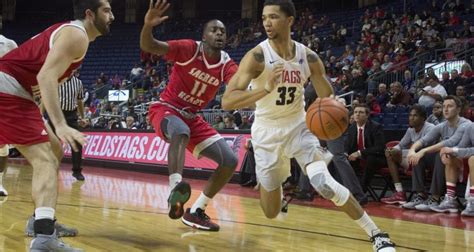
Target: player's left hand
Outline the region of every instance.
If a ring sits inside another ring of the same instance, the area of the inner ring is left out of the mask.
[[[146,13],[144,21],[145,25],[148,25],[153,27],[158,25],[162,23],[170,17],[167,16],[162,16],[167,9],[169,8],[170,4],[165,0],[157,0],[155,4],[153,4],[154,0],[150,0],[149,10]]]
[[[410,163],[413,167],[414,166],[418,165],[420,159],[424,156],[424,152],[422,151],[420,151],[412,155],[409,155],[408,157],[409,165]]]
[[[441,156],[454,153],[454,150],[451,148],[447,147],[443,147],[440,151],[440,154]]]

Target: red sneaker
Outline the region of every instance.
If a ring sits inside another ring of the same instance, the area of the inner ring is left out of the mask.
[[[182,218],[182,222],[186,225],[195,228],[202,230],[211,231],[219,231],[219,225],[211,221],[210,217],[206,214],[204,210],[198,208],[195,213],[191,213],[189,208],[188,208]]]
[[[393,196],[382,198],[381,201],[382,203],[389,204],[404,204],[407,202],[406,197],[404,192],[397,192],[392,195]]]

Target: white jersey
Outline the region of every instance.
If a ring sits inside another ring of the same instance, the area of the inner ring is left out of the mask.
[[[264,55],[265,69],[257,78],[251,81],[252,89],[258,90],[264,88],[275,65],[282,62],[284,65],[281,82],[277,85],[271,93],[263,97],[256,103],[255,118],[255,123],[265,125],[286,123],[287,122],[297,123],[304,120],[305,111],[304,110],[304,85],[311,74],[307,59],[306,47],[298,42],[294,41],[296,49],[295,57],[291,60],[284,60],[274,51],[268,39],[258,44],[262,49]]]
[[[2,35],[0,35],[0,58],[2,57],[10,51],[18,47],[15,41],[12,40],[7,38]]]

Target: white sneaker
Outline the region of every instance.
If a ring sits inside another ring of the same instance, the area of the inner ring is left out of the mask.
[[[8,192],[6,190],[3,186],[4,185],[0,185],[0,196],[8,196]]]

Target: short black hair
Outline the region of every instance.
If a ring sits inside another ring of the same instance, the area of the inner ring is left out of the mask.
[[[427,115],[424,107],[418,104],[414,104],[410,109],[410,113],[413,109],[417,115],[424,118],[426,121]]]
[[[215,22],[220,22],[224,24],[224,28],[225,26],[225,25],[221,20],[217,19],[213,19],[208,21],[204,24],[203,29],[203,34],[207,28],[210,24],[210,23]]]
[[[73,0],[74,19],[78,19],[82,20],[85,19],[85,11],[88,9],[96,13],[97,11],[101,6],[102,5],[101,0]],[[111,3],[113,1],[111,0],[107,0],[107,2]]]
[[[451,95],[449,95],[445,97],[444,100],[444,101],[449,100],[453,100],[458,108],[462,108],[463,106],[462,102],[457,96]]]
[[[296,18],[296,10],[294,4],[292,0],[267,0],[264,2],[264,6],[275,5],[279,6],[281,11],[287,15],[288,16],[292,16]]]

